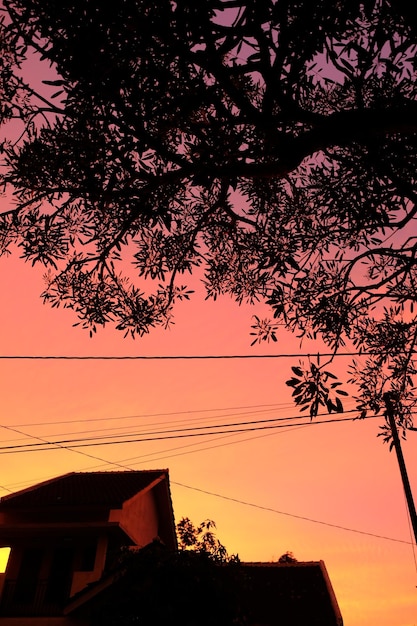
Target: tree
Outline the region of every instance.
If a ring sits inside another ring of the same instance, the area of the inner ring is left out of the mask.
[[[225,547],[215,535],[216,526],[214,521],[210,520],[203,521],[199,526],[195,527],[189,518],[182,518],[177,525],[177,533],[180,550],[185,551],[189,550],[199,554],[205,554],[212,560],[218,563],[233,562],[238,562],[237,554],[229,556]]]
[[[245,621],[241,612],[241,589],[245,579],[237,557],[228,557],[226,550],[214,534],[215,523],[208,520],[196,528],[188,518],[184,518],[177,525],[179,540],[179,551],[173,551],[157,541],[136,552],[128,550],[122,554],[119,565],[120,576],[91,610],[93,624],[100,626],[123,626],[136,623],[155,626],[180,623],[186,626],[218,624],[222,626],[243,625]],[[223,549],[220,557],[217,549],[220,545]]]
[[[3,143],[3,187],[15,195],[0,217],[1,253],[17,245],[26,260],[48,266],[44,301],[72,308],[90,332],[109,322],[125,333],[141,335],[171,322],[175,302],[191,297],[184,278],[197,270],[211,299],[229,293],[240,303],[264,301],[271,307],[271,320],[255,318],[254,341],[275,340],[279,323],[302,337],[321,338],[334,355],[346,344],[367,357],[364,368],[352,363],[351,378],[358,383],[361,415],[381,409],[383,393],[389,391],[398,399],[396,417],[403,427],[410,426],[415,374],[417,245],[412,229],[417,218],[416,69],[417,32],[412,9],[406,0],[261,0],[153,0],[118,0],[111,4],[95,0],[3,0],[1,73],[2,117],[7,138]],[[339,384],[323,362],[297,366],[291,381],[296,401],[314,416],[321,406],[341,411]],[[25,69],[28,58],[49,70],[41,91],[31,84]]]
[[[296,563],[297,561],[292,552],[288,551],[281,555],[281,556],[278,560],[279,563]]]

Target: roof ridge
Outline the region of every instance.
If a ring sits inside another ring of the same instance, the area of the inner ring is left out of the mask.
[[[0,502],[6,501],[14,497],[19,496],[52,483],[58,480],[78,473],[73,471],[65,474],[56,476],[34,484],[22,489],[5,495],[0,498]]]
[[[102,505],[112,502],[123,502],[147,488],[158,479],[169,481],[169,470],[153,469],[145,470],[117,470],[93,472],[71,472],[37,483],[19,491],[8,494],[0,499],[0,508],[7,508],[17,506],[55,506],[58,502],[62,506],[70,505],[83,506],[90,504]]]
[[[322,560],[311,560],[309,561],[297,561],[291,562],[269,561],[268,562],[262,561],[242,561],[242,565],[247,566],[255,566],[270,567],[279,566],[286,567],[309,566],[321,566]]]

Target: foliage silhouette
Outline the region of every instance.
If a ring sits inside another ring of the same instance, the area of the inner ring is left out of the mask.
[[[218,624],[222,626],[245,625],[241,609],[239,595],[244,576],[237,557],[228,557],[225,547],[220,557],[217,548],[222,545],[213,532],[215,524],[208,520],[196,528],[187,517],[177,524],[179,539],[179,551],[172,551],[157,541],[136,552],[128,551],[123,553],[119,565],[120,576],[110,588],[105,599],[101,599],[96,607],[92,609],[92,624],[99,626],[117,626],[134,623],[160,625],[181,623],[185,626]],[[207,532],[211,535],[207,542]]]
[[[271,307],[272,320],[254,318],[254,341],[276,340],[279,323],[305,338],[321,338],[334,354],[347,344],[366,355],[365,364],[352,363],[351,379],[359,384],[360,415],[381,409],[383,393],[389,390],[400,397],[397,419],[404,428],[411,425],[415,369],[414,358],[417,329],[415,313],[417,241],[413,233],[417,212],[416,86],[417,30],[412,9],[406,0],[316,0],[199,0],[119,0],[109,4],[98,0],[3,0],[0,115],[4,128],[2,185],[14,198],[0,216],[0,252],[4,254],[17,243],[24,259],[48,266],[44,301],[73,308],[89,333],[110,322],[123,332],[141,336],[153,327],[171,323],[175,302],[191,297],[185,276],[197,271],[211,299],[228,293],[240,303],[264,301]],[[325,364],[308,363],[292,383],[296,398],[314,416],[320,406],[339,411],[341,403],[322,388]],[[40,89],[25,70],[27,59],[38,59],[39,71],[48,70]],[[305,395],[305,381],[317,385]]]

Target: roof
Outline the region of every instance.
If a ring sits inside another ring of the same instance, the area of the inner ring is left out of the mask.
[[[307,624],[311,626],[343,626],[341,613],[323,560],[312,562],[276,563],[243,563],[249,580],[246,598],[247,608],[247,613],[254,622],[263,624],[276,623],[282,619],[286,626],[297,626]]]
[[[41,507],[64,507],[69,506],[90,507],[101,506],[111,508],[121,508],[122,504],[157,481],[168,477],[168,470],[148,470],[142,471],[88,472],[72,472],[35,485],[26,489],[2,497],[0,501],[0,511],[11,509],[27,509]]]

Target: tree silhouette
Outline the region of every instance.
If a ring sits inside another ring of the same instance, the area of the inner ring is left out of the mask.
[[[110,4],[95,0],[3,0],[0,68],[1,116],[4,128],[2,184],[14,197],[0,217],[0,247],[3,254],[16,243],[25,259],[49,266],[44,300],[72,308],[90,332],[109,322],[125,333],[141,336],[155,326],[170,324],[176,301],[191,297],[185,278],[198,268],[209,298],[230,293],[239,303],[265,301],[271,308],[271,320],[254,318],[254,341],[275,340],[278,323],[305,338],[321,338],[334,354],[347,343],[366,355],[365,366],[352,365],[352,379],[358,381],[361,413],[380,410],[382,394],[388,389],[399,397],[398,417],[403,426],[410,426],[417,327],[415,314],[417,241],[413,229],[417,215],[416,84],[417,32],[412,9],[406,0],[316,0],[176,0],[118,0]],[[291,382],[296,400],[314,416],[320,406],[339,411],[336,382],[320,362],[298,367]],[[41,89],[36,87],[27,60],[49,70]]]
[[[247,581],[236,556],[229,557],[226,550],[214,533],[215,523],[208,520],[197,527],[186,517],[177,524],[179,550],[175,551],[156,541],[138,551],[128,550],[122,554],[114,583],[90,610],[92,624],[99,626],[118,626],[126,624],[160,625],[181,623],[185,626],[218,624],[222,626],[245,625],[246,621],[242,609],[242,587]]]

